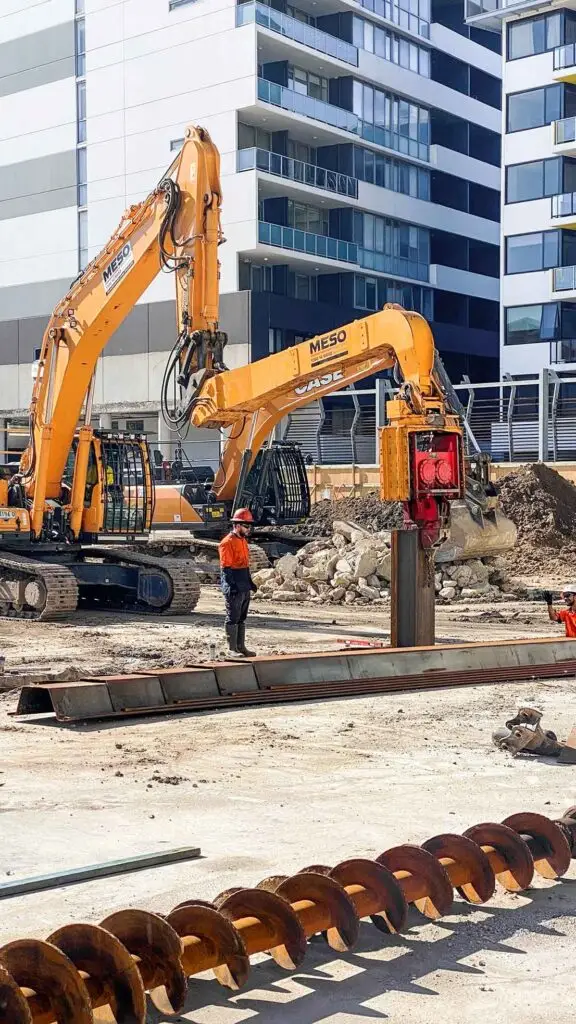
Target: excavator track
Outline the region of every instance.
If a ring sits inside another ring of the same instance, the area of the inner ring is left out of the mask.
[[[149,540],[130,545],[129,552],[145,553],[146,549],[158,552],[158,560],[165,564],[168,559],[180,562],[186,560],[194,559],[196,554],[201,556],[205,552],[213,561],[213,565],[206,561],[200,566],[192,565],[196,570],[206,576],[217,578],[219,575],[218,540],[195,537],[185,544],[171,544],[169,539]],[[250,557],[250,568],[253,573],[261,569],[270,567],[270,561],[264,549],[259,544],[249,543]]]
[[[73,573],[65,566],[47,562],[37,561],[23,556],[11,557],[0,555],[0,616],[48,621],[65,618],[75,611],[78,604],[79,590],[77,581]],[[10,599],[9,593],[12,585],[20,583],[20,593]]]
[[[173,595],[169,605],[165,608],[151,607],[140,607],[136,610],[144,614],[157,614],[172,615],[187,614],[195,608],[200,596],[200,584],[193,561],[173,558],[159,558],[129,550],[103,547],[85,548],[82,553],[99,558],[157,569],[169,576],[172,584]]]

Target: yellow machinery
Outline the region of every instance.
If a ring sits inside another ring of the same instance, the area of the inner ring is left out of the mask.
[[[0,482],[0,614],[48,618],[66,615],[80,604],[176,613],[193,609],[200,591],[191,563],[145,556],[125,544],[148,535],[156,503],[163,509],[162,489],[155,486],[145,437],[110,433],[91,427],[96,362],[112,335],[161,268],[175,272],[179,336],[166,370],[162,397],[165,416],[172,426],[220,427],[228,431],[212,493],[195,507],[200,524],[222,532],[234,507],[249,503],[257,522],[296,523],[308,515],[310,500],[303,459],[297,447],[267,443],[275,426],[291,409],[394,365],[404,381],[395,399],[388,404],[389,423],[381,435],[382,499],[404,501],[407,521],[425,547],[436,541],[447,518],[448,502],[465,494],[460,417],[452,413],[434,368],[435,350],[429,326],[421,316],[394,306],[237,370],[224,368],[225,335],[218,329],[218,246],[221,241],[219,155],[205,130],[189,128],[183,148],[156,189],[140,204],[129,209],[104,250],[91,262],[56,309],[45,332],[30,410],[30,442],[16,475]],[[178,397],[175,407],[168,406],[173,386]]]

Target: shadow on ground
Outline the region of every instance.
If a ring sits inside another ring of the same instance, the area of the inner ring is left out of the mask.
[[[397,1010],[375,1010],[365,1004],[389,994],[412,993],[432,1002],[440,995],[434,984],[424,979],[434,971],[455,972],[475,977],[489,992],[489,972],[482,967],[464,963],[466,959],[481,953],[498,952],[523,958],[529,954],[510,941],[517,931],[553,938],[564,935],[560,927],[546,923],[560,917],[576,918],[576,881],[564,880],[549,888],[532,890],[529,902],[506,909],[455,903],[453,915],[431,925],[414,910],[410,912],[409,931],[400,936],[385,937],[367,923],[362,923],[358,944],[350,954],[335,954],[319,936],[308,944],[306,959],[301,969],[287,974],[269,959],[253,967],[248,985],[241,992],[232,994],[205,976],[190,981],[186,1005],[179,1016],[167,1018],[150,1005],[146,1024],[168,1024],[168,1020],[217,1024],[239,1024],[246,1020],[260,1024],[322,1024],[343,1015],[353,1024],[365,1021],[400,1020]]]

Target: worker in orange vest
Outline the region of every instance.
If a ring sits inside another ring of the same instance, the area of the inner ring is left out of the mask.
[[[547,605],[548,614],[551,621],[564,624],[566,637],[571,638],[576,638],[576,584],[569,584],[564,586],[561,595],[567,608],[556,611],[553,605],[553,594],[549,591],[544,592],[544,599]]]
[[[246,620],[252,594],[257,590],[250,573],[250,557],[248,541],[254,517],[248,508],[242,508],[235,511],[232,517],[232,531],[219,543],[219,552],[221,572],[221,587],[225,598],[226,608],[226,631],[230,656],[254,657],[256,653],[247,649],[245,643]]]

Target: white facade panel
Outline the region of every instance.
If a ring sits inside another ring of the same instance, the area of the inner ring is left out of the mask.
[[[439,145],[432,145],[430,151],[430,163],[439,170],[494,189],[499,190],[501,182],[500,168]]]
[[[17,142],[24,136],[28,138],[31,149],[31,157],[35,156],[33,141],[36,133],[54,129],[58,131],[63,127],[72,127],[76,132],[76,95],[74,79],[62,79],[62,80],[22,91],[0,98],[0,144],[8,142]]]
[[[553,80],[553,53],[551,51],[506,62],[505,66],[504,89],[506,94],[527,90],[550,84]]]
[[[511,133],[504,136],[503,155],[503,163],[506,165],[526,162],[552,157],[553,125],[545,125],[539,128],[530,129]]]
[[[551,201],[549,197],[538,200],[514,203],[504,205],[502,215],[502,234],[506,236],[550,229],[556,226],[551,217]]]
[[[492,51],[439,23],[432,23],[430,27],[430,42],[434,47],[447,53],[456,58],[500,79],[502,74],[502,58],[500,54]]]
[[[74,0],[45,0],[39,3],[32,0],[2,0],[1,13],[2,19],[0,33],[0,43],[18,39],[22,36],[48,29],[63,23],[74,20],[75,10]]]
[[[77,272],[77,217],[75,208],[67,208],[0,221],[0,281],[2,287],[34,281],[56,279],[67,276],[73,266],[73,277]]]
[[[504,307],[524,305],[551,301],[551,270],[505,275],[502,284],[502,302]]]
[[[441,289],[457,293],[495,301],[499,300],[499,282],[497,278],[491,277],[437,264],[430,264],[430,284]]]
[[[550,366],[550,342],[526,345],[503,346],[501,354],[501,374],[508,373],[514,376],[521,376],[529,374],[537,375],[541,367]]]

